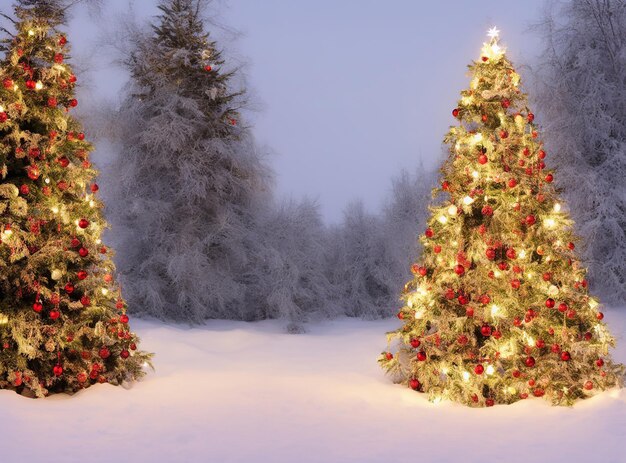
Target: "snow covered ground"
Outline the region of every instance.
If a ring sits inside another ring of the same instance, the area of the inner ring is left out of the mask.
[[[155,360],[157,371],[129,390],[101,384],[73,396],[56,396],[41,400],[26,399],[8,391],[0,391],[0,461],[64,462],[238,462],[257,463],[354,462],[481,462],[530,463],[553,462],[626,462],[626,390],[609,391],[569,408],[557,408],[540,399],[486,409],[471,409],[452,403],[430,404],[424,396],[388,382],[374,359],[385,346],[384,333],[399,323],[396,319],[374,322],[343,320],[313,325],[305,335],[286,335],[278,322],[251,323],[216,321],[197,329],[134,320],[134,329],[143,336],[143,347],[157,353]],[[608,323],[619,341],[616,357],[626,363],[626,311],[606,311]]]

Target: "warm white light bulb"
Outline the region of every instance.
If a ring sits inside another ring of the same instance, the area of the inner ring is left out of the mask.
[[[448,209],[448,214],[451,216],[456,216],[458,211],[458,210],[457,206],[453,204]]]
[[[462,377],[465,382],[468,382],[471,376],[469,372],[463,370]]]
[[[478,171],[474,171],[472,172],[472,176],[474,179],[478,179],[480,175]]]
[[[446,216],[442,215],[438,217],[438,221],[443,224],[446,224],[448,220]]]
[[[474,199],[469,196],[465,196],[463,199],[463,203],[466,205],[471,205],[474,201]]]
[[[544,220],[544,226],[546,226],[548,228],[554,228],[556,224],[555,220],[551,218],[548,218]]]
[[[559,203],[555,203],[554,206],[554,212],[558,212],[557,213],[561,211],[561,205]]]
[[[35,83],[35,88],[36,90],[40,90],[43,89],[43,83],[41,81],[37,81],[36,85]]]
[[[495,371],[494,367],[492,365],[488,365],[485,371],[487,375],[493,375]]]

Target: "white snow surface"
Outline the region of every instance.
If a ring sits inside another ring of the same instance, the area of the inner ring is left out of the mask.
[[[256,463],[411,462],[525,462],[626,462],[626,390],[606,391],[571,408],[553,407],[546,400],[535,399],[477,410],[449,402],[431,404],[424,395],[391,383],[376,363],[376,356],[386,347],[385,332],[398,326],[399,320],[368,321],[343,319],[308,326],[308,334],[286,334],[280,321],[255,322],[213,321],[196,328],[134,320],[133,328],[143,337],[143,348],[155,352],[156,372],[127,390],[109,385],[97,385],[72,396],[60,395],[38,400],[24,398],[10,391],[0,391],[0,433],[1,461],[92,462],[251,462]],[[626,363],[626,310],[605,310],[607,322],[619,341],[614,357]]]

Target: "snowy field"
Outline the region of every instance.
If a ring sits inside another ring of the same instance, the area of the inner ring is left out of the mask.
[[[285,335],[281,323],[268,321],[255,323],[217,321],[200,328],[188,328],[134,320],[134,329],[143,336],[143,347],[157,353],[155,372],[129,390],[101,384],[73,396],[56,396],[41,400],[23,398],[10,391],[0,391],[0,461],[63,462],[222,462],[272,463],[395,462],[501,462],[505,463],[578,462],[626,463],[626,390],[609,391],[568,409],[552,407],[544,400],[531,400],[485,409],[471,409],[452,403],[430,404],[424,396],[388,382],[374,359],[385,346],[384,332],[397,326],[399,320],[369,322],[349,319],[310,326],[307,335]],[[615,356],[626,363],[626,311],[606,311],[608,323],[619,343]]]

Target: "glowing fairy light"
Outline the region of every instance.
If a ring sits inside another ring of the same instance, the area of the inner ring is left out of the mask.
[[[54,214],[58,214],[59,212],[59,208],[57,206],[53,206],[51,209],[51,210]]]
[[[478,171],[474,171],[472,172],[472,176],[474,179],[478,179],[480,175]]]
[[[479,143],[483,140],[483,136],[482,133],[477,133],[473,135],[471,139],[471,142],[475,144]]]
[[[554,228],[556,224],[555,220],[552,218],[546,218],[543,222],[544,226],[547,228]]]
[[[467,371],[463,371],[462,376],[464,382],[469,382],[471,376],[469,372]]]
[[[559,212],[561,211],[561,207],[560,203],[555,203],[553,207],[554,212],[558,213]]]
[[[458,209],[456,205],[451,205],[448,209],[447,211],[450,216],[456,216],[458,212]]]
[[[487,34],[491,39],[495,39],[499,37],[499,35],[500,31],[495,26],[489,29]]]
[[[501,311],[499,307],[498,306],[494,304],[491,308],[491,315],[492,317],[496,317],[496,316],[500,315]]]
[[[438,221],[442,224],[446,224],[448,220],[448,218],[446,216],[442,215],[438,217]]]
[[[50,180],[49,178],[45,178],[44,182],[47,184],[50,184]]]
[[[465,196],[463,199],[463,203],[466,205],[471,205],[474,201],[474,199],[469,196]]]
[[[106,296],[108,293],[108,289],[106,288],[101,288],[101,291],[102,295]]]
[[[488,365],[485,371],[487,375],[493,375],[495,373],[495,369],[492,365]]]
[[[35,34],[34,30],[30,29],[29,31],[28,29],[28,35],[31,36],[31,37],[35,35]]]
[[[527,255],[525,250],[521,250],[518,255],[520,259],[521,257],[522,259],[526,257],[526,255]]]
[[[35,85],[35,89],[38,90],[42,90],[43,88],[43,83],[41,81],[37,81],[37,83]]]

